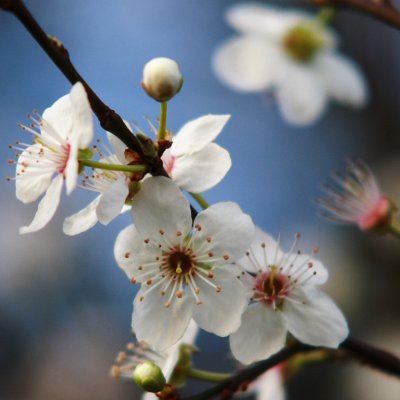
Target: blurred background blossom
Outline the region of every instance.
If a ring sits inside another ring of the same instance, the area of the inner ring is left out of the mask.
[[[90,0],[58,0],[37,2],[29,0],[27,4],[47,32],[61,40],[69,50],[73,61],[99,95],[125,118],[146,128],[145,116],[158,117],[158,106],[141,89],[142,66],[151,58],[164,55],[179,61],[185,80],[181,93],[170,103],[169,128],[175,131],[189,120],[208,113],[233,115],[217,141],[230,152],[234,164],[225,179],[204,196],[212,203],[222,200],[236,201],[265,230],[275,237],[280,232],[287,250],[296,231],[302,232],[301,249],[321,248],[320,258],[330,270],[330,280],[326,289],[346,314],[354,336],[395,350],[385,338],[389,336],[398,341],[400,297],[398,293],[400,246],[397,239],[362,234],[357,228],[330,225],[318,217],[312,200],[320,195],[319,184],[326,180],[331,170],[342,167],[345,157],[363,158],[376,174],[384,192],[400,202],[399,167],[400,137],[400,79],[399,32],[365,16],[349,11],[340,11],[332,25],[341,37],[341,49],[361,66],[370,85],[371,103],[359,112],[333,105],[318,123],[308,128],[292,128],[283,121],[273,101],[265,95],[240,95],[221,85],[211,71],[211,57],[218,45],[234,34],[222,17],[229,7],[240,2],[229,0],[149,0],[145,2]],[[37,234],[18,236],[18,229],[33,215],[36,205],[24,205],[16,201],[14,184],[4,180],[1,193],[0,346],[0,400],[48,398],[83,399],[140,398],[134,385],[109,379],[108,370],[116,353],[131,339],[130,328],[133,288],[116,265],[112,252],[117,233],[131,222],[127,213],[106,227],[98,226],[77,237],[65,237],[62,232],[63,219],[89,202],[91,195],[80,190],[62,201],[62,207],[48,226]],[[70,85],[13,17],[2,12],[0,16],[0,52],[1,156],[3,177],[14,174],[6,160],[13,157],[7,145],[22,137],[16,122],[26,123],[28,113],[35,109],[41,112],[58,98],[70,91]],[[307,398],[376,400],[376,393],[367,389],[372,375],[381,382],[387,382],[385,377],[352,363],[347,366],[336,364],[308,367],[288,383],[287,397],[294,400]],[[198,344],[203,350],[195,359],[200,369],[214,364],[223,372],[236,366],[230,355],[221,351],[228,348],[226,340],[202,333]],[[395,399],[396,389],[392,384],[382,383],[379,393],[381,399]],[[303,6],[298,2],[284,1],[285,6]],[[187,390],[199,389],[199,383]]]

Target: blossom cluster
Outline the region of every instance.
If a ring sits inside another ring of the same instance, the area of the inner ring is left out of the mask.
[[[132,284],[140,286],[133,303],[132,328],[139,342],[149,347],[163,368],[168,364],[167,377],[172,373],[181,341],[193,341],[199,328],[222,337],[229,336],[232,353],[239,362],[247,364],[269,357],[284,347],[289,333],[301,342],[316,346],[337,347],[348,335],[347,323],[339,308],[318,287],[327,281],[327,269],[312,255],[303,254],[296,249],[297,237],[289,253],[284,253],[277,242],[254,224],[251,218],[235,202],[220,202],[195,213],[183,191],[198,193],[212,188],[225,176],[231,165],[229,152],[213,142],[229,120],[230,115],[207,115],[186,123],[175,136],[166,132],[169,144],[160,156],[168,177],[148,175],[140,154],[128,149],[122,141],[108,133],[109,147],[98,140],[93,147],[89,148],[94,132],[91,109],[84,86],[78,82],[67,95],[58,100],[40,116],[36,114],[32,127],[21,127],[34,135],[34,144],[17,144],[22,150],[16,163],[16,197],[24,202],[33,202],[43,195],[32,224],[19,230],[22,234],[39,230],[47,224],[56,211],[64,182],[68,195],[77,187],[99,194],[88,206],[65,220],[63,228],[68,236],[82,233],[99,222],[106,225],[123,212],[130,212],[133,223],[119,233],[114,246],[115,259]],[[118,375],[123,375],[124,368],[118,366]],[[83,181],[78,184],[79,175]]]

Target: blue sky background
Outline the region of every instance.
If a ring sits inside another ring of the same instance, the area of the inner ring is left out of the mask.
[[[363,338],[388,336],[395,325],[399,326],[397,292],[390,289],[398,277],[399,244],[386,238],[367,238],[355,229],[331,226],[317,216],[312,200],[320,194],[318,188],[333,169],[341,168],[346,157],[361,157],[375,168],[387,191],[396,196],[400,191],[398,176],[400,140],[400,81],[399,32],[367,17],[351,12],[340,12],[334,24],[342,39],[342,49],[362,66],[370,84],[371,102],[360,112],[332,104],[323,118],[312,127],[299,129],[288,126],[281,118],[271,97],[256,95],[242,95],[231,91],[218,82],[211,69],[211,57],[217,46],[234,33],[223,21],[224,9],[238,1],[218,0],[151,0],[141,1],[71,0],[25,1],[45,31],[61,40],[69,51],[73,63],[101,98],[125,118],[147,129],[146,116],[158,117],[158,106],[140,88],[142,67],[152,57],[165,56],[177,59],[186,80],[181,93],[170,103],[168,125],[174,132],[189,120],[208,113],[233,115],[217,142],[231,151],[233,168],[220,185],[204,195],[210,203],[226,200],[236,201],[265,230],[275,236],[280,233],[288,246],[295,231],[303,232],[302,249],[321,246],[321,256],[332,273],[327,290],[344,310],[356,335]],[[1,338],[7,345],[0,350],[0,365],[3,375],[1,399],[46,398],[84,399],[96,396],[97,400],[129,397],[134,387],[108,380],[108,369],[114,356],[129,339],[131,307],[134,291],[113,259],[112,249],[118,232],[130,222],[128,213],[106,227],[100,226],[75,238],[65,237],[61,230],[63,218],[83,207],[93,196],[77,190],[69,199],[65,196],[55,218],[41,232],[19,237],[18,228],[31,220],[37,205],[24,205],[15,200],[14,185],[3,180],[1,192],[0,225],[0,324]],[[6,161],[14,156],[7,146],[16,140],[31,140],[17,127],[16,122],[28,123],[27,114],[35,109],[40,112],[70,90],[70,85],[14,17],[0,12],[0,160],[0,169],[4,177],[15,173]],[[332,376],[346,380],[353,373],[336,366],[313,370],[314,376],[323,377],[312,387],[310,374],[292,382],[291,399],[305,398],[324,385],[324,398],[352,399],[353,380],[338,388]],[[227,345],[224,341],[204,334],[199,341],[207,348],[199,357],[199,364],[215,359],[215,351]],[[229,356],[222,355],[223,367],[228,368]],[[105,137],[99,127],[98,137]]]

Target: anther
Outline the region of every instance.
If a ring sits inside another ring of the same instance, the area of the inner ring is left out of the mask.
[[[228,260],[230,258],[229,255],[226,254],[223,256],[224,260]]]
[[[222,287],[218,285],[217,285],[215,289],[217,293],[220,293],[222,291]]]
[[[165,231],[162,229],[159,230],[160,235],[164,235]]]
[[[213,257],[214,254],[212,252],[208,252],[208,257]]]
[[[146,281],[146,284],[149,286],[154,282],[150,279]]]
[[[132,278],[130,279],[132,280],[130,280],[132,284],[136,284],[137,283],[136,279]]]
[[[176,297],[180,299],[181,298],[183,297],[183,292],[181,291],[177,291],[176,293]]]
[[[124,255],[125,258],[129,258],[130,257],[130,253],[128,252],[127,251]]]
[[[181,231],[177,231],[176,234],[176,236],[180,237],[181,235],[182,237],[182,232]]]
[[[201,231],[202,228],[200,224],[196,224],[195,227],[195,228],[197,231]]]
[[[207,242],[210,243],[211,243],[212,239],[212,237],[210,236],[208,237],[207,238]]]

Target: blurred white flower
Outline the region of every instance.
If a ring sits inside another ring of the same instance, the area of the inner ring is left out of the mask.
[[[42,119],[38,120],[31,116],[34,123],[32,127],[20,126],[25,130],[31,132],[34,136],[35,144],[31,145],[17,142],[22,153],[18,159],[16,171],[16,197],[24,203],[34,202],[40,196],[45,193],[39,204],[36,214],[31,224],[20,228],[20,234],[32,232],[42,229],[52,218],[59,204],[62,187],[65,179],[67,195],[71,193],[76,186],[78,174],[78,153],[80,149],[84,149],[88,147],[93,136],[93,124],[92,113],[85,90],[82,84],[78,82],[72,88],[70,94],[64,96],[58,100],[49,108],[44,111]]]
[[[284,387],[282,379],[282,370],[279,365],[275,367],[270,369],[265,372],[254,381],[249,387],[249,391],[255,393],[256,400],[284,400],[286,396],[285,395]]]
[[[286,11],[260,4],[242,4],[230,8],[226,14],[226,20],[240,35],[228,40],[216,52],[213,62],[215,73],[221,81],[233,89],[243,92],[260,92],[272,89],[275,94],[282,116],[292,125],[303,126],[313,123],[322,115],[330,98],[344,104],[358,108],[365,104],[368,96],[366,82],[361,72],[354,62],[336,52],[336,36],[312,15],[297,11]]]
[[[162,157],[164,168],[174,182],[183,189],[198,193],[210,189],[221,181],[231,167],[231,159],[228,151],[212,142],[219,134],[229,119],[230,115],[205,115],[185,124],[172,139],[172,146],[165,151]],[[107,170],[95,169],[93,173],[84,180],[83,188],[100,193],[88,206],[66,219],[63,226],[64,232],[69,235],[76,235],[93,227],[98,221],[105,225],[109,223],[123,211],[127,210],[134,198],[135,193],[140,189],[136,182],[141,179],[141,173],[134,174]],[[105,163],[128,164],[125,154],[126,146],[112,134],[107,134],[112,150],[100,161]],[[129,123],[124,122],[130,128]]]
[[[285,254],[279,249],[279,244],[261,230],[257,230],[256,238],[247,253],[237,264],[249,273],[244,275],[243,281],[248,287],[251,294],[251,303],[243,314],[241,327],[230,336],[230,344],[233,355],[241,362],[246,364],[266,358],[278,351],[285,345],[287,331],[302,342],[310,345],[336,348],[348,336],[348,329],[346,321],[342,313],[333,301],[314,286],[327,282],[328,274],[322,263],[298,251],[293,253],[297,241],[297,237],[289,253]]]
[[[247,303],[244,287],[229,268],[229,264],[239,259],[251,243],[254,233],[254,227],[250,217],[242,212],[237,204],[229,202],[216,204],[199,213],[192,224],[190,206],[188,201],[179,189],[170,179],[163,177],[156,177],[145,180],[132,205],[135,224],[127,227],[118,235],[114,250],[114,254],[119,266],[123,269],[133,283],[140,282],[141,287],[135,299],[132,320],[132,328],[139,340],[147,342],[158,351],[162,351],[175,344],[184,333],[192,317],[200,328],[220,336],[226,336],[239,328],[241,315]]]
[[[326,184],[322,187],[327,197],[318,199],[317,202],[322,209],[322,216],[334,222],[340,223],[355,224],[362,230],[369,231],[376,229],[383,228],[390,223],[395,207],[391,200],[381,191],[375,177],[367,165],[360,161],[356,162],[348,161],[345,170],[341,173],[336,173],[332,174],[332,183]]]

